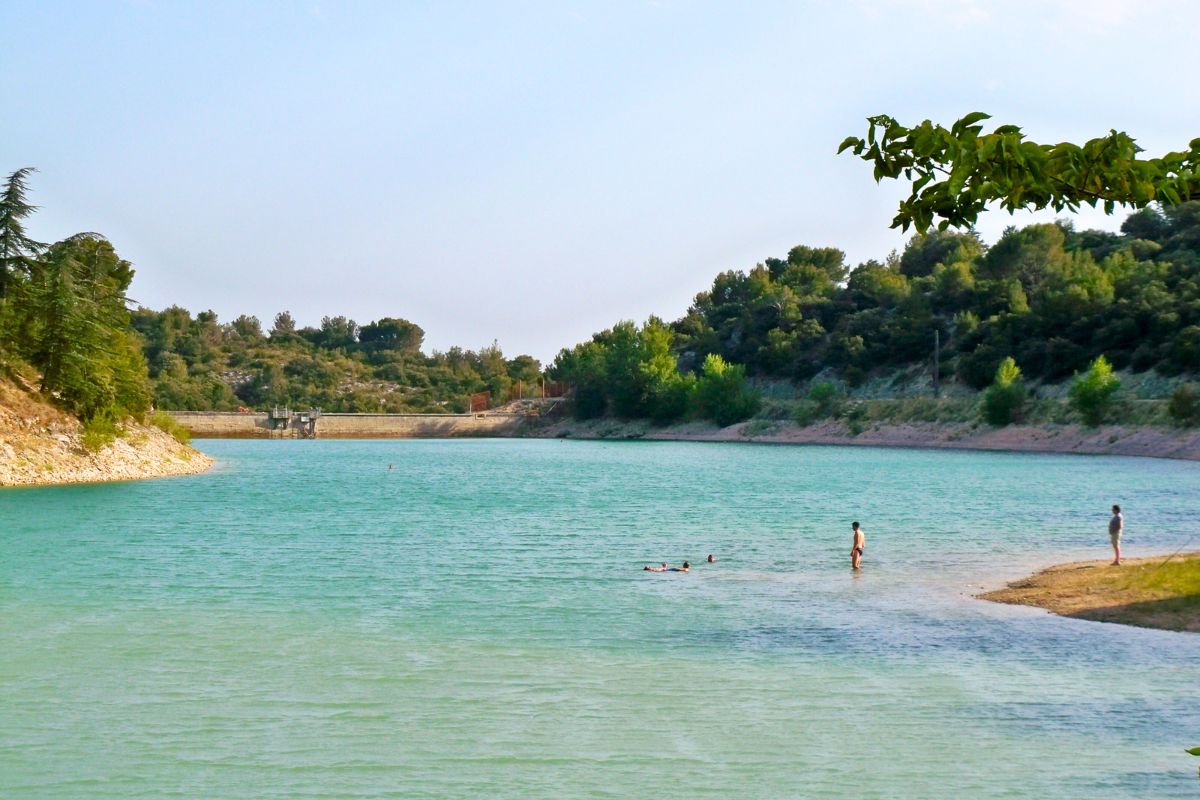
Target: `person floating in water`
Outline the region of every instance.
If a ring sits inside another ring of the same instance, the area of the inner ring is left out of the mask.
[[[857,570],[861,569],[861,559],[865,550],[865,545],[866,539],[864,531],[862,530],[858,521],[853,521],[852,526],[853,536],[851,557],[852,569]]]
[[[706,559],[708,563],[715,563],[717,560],[713,554],[709,554]]]
[[[1123,531],[1123,516],[1119,505],[1115,504],[1112,507],[1112,516],[1109,522],[1109,530],[1111,543],[1114,553],[1114,560],[1111,565],[1120,565],[1121,561],[1121,539]]]
[[[688,561],[684,561],[681,567],[670,567],[667,563],[663,562],[660,566],[656,567],[650,566],[644,566],[643,570],[653,572],[690,572],[690,564]]]

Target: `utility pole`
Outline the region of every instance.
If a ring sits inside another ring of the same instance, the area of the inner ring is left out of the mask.
[[[934,335],[933,383],[934,397],[940,398],[940,330],[935,328]]]

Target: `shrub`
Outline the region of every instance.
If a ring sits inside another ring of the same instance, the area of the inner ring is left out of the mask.
[[[795,408],[794,418],[797,424],[803,427],[806,427],[818,421],[822,417],[819,414],[817,404],[812,401],[807,399],[799,400]]]
[[[837,412],[839,404],[838,391],[834,384],[822,381],[813,384],[808,391],[809,398],[815,405],[817,414],[823,417],[834,416]]]
[[[1086,425],[1094,427],[1102,423],[1113,406],[1114,396],[1120,386],[1120,381],[1113,373],[1112,366],[1102,354],[1094,360],[1085,374],[1077,376],[1069,391],[1069,403],[1083,418]]]
[[[1200,425],[1200,394],[1192,384],[1184,384],[1179,386],[1172,392],[1168,404],[1168,414],[1177,424],[1187,427],[1194,427]]]
[[[717,354],[709,354],[705,359],[702,377],[697,381],[695,393],[697,411],[701,417],[711,420],[723,428],[751,417],[758,411],[761,403],[761,395],[748,383],[743,365],[730,364]]]
[[[1025,403],[1027,394],[1021,376],[1021,371],[1012,357],[1006,357],[997,368],[993,384],[985,390],[983,400],[983,417],[988,424],[996,426],[1005,426],[1010,424],[1019,414]]]
[[[111,416],[103,415],[98,415],[84,421],[81,433],[81,442],[84,448],[90,452],[97,452],[113,442],[121,432],[116,422]]]
[[[170,435],[180,443],[186,445],[191,443],[191,433],[179,423],[168,413],[161,411],[155,411],[147,420],[149,424],[162,430]]]
[[[843,415],[850,433],[855,436],[859,435],[864,430],[864,423],[868,416],[868,409],[865,403],[859,402],[854,402],[844,406]]]

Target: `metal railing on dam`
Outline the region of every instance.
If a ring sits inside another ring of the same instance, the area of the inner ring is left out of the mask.
[[[168,411],[170,415],[196,438],[431,438],[507,436],[518,432],[536,418],[526,414],[499,412],[456,414],[321,413],[314,419],[306,418],[303,424],[280,424],[280,420],[269,412],[218,412]],[[296,412],[297,420],[307,412]]]

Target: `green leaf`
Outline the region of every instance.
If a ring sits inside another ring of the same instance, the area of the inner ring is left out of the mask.
[[[963,129],[985,119],[990,119],[992,115],[982,112],[973,112],[966,115],[958,121],[957,125],[962,127]]]
[[[847,136],[842,142],[837,149],[837,153],[840,154],[846,150],[859,144],[862,140],[857,137],[851,136]]]
[[[1191,748],[1184,751],[1195,756],[1200,756],[1200,747]]]

